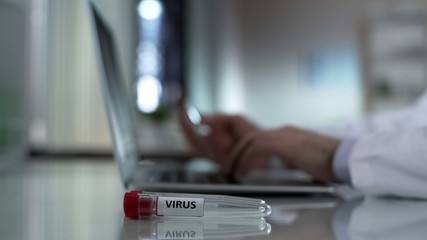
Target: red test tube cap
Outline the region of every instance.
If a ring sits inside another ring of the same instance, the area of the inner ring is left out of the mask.
[[[125,216],[132,219],[138,219],[139,217],[138,209],[139,201],[139,196],[137,193],[127,192],[124,197],[124,202],[123,204]]]
[[[140,198],[137,191],[133,191],[125,193],[124,199],[124,203],[123,207],[124,207],[125,216],[131,219],[139,219],[140,216],[146,217],[152,215],[152,199],[150,198]]]

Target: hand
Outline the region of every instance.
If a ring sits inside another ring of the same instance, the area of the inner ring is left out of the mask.
[[[191,123],[187,118],[183,108],[180,108],[179,117],[181,127],[190,145],[192,152],[197,156],[209,158],[217,163],[222,167],[227,160],[235,144],[245,135],[258,129],[254,124],[242,117],[237,115],[232,116],[219,114],[208,116],[202,116],[202,124],[208,125],[211,129],[209,136],[201,136],[195,132]]]
[[[227,164],[227,171],[235,176],[242,176],[254,169],[260,169],[268,167],[269,157],[274,156],[279,157],[287,168],[292,169],[299,169],[313,176],[315,179],[328,182],[336,182],[337,179],[334,173],[332,164],[334,155],[340,143],[340,140],[326,136],[311,132],[292,127],[286,127],[275,130],[251,132],[243,137],[236,145],[229,157],[230,163]]]

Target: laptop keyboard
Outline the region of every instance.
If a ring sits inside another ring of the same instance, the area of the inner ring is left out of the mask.
[[[182,171],[171,171],[167,172],[159,172],[158,179],[159,182],[170,182],[187,183],[208,184],[224,184],[228,183],[225,178],[222,175],[214,173],[194,173]]]

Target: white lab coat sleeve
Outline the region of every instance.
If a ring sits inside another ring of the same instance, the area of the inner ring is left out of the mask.
[[[357,143],[357,139],[345,139],[343,140],[342,140],[340,145],[335,153],[333,161],[333,169],[334,173],[338,180],[342,182],[343,183],[351,183],[350,173],[349,168],[349,159],[355,144]]]
[[[368,194],[383,195],[391,195],[404,197],[427,198],[427,127],[415,128],[404,131],[384,131],[372,134],[359,138],[357,142],[354,146],[349,158],[349,164],[351,181],[354,187],[363,191]]]

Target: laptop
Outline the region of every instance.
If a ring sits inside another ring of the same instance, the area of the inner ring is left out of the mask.
[[[91,23],[102,88],[103,97],[107,113],[114,146],[114,157],[120,172],[120,176],[125,188],[141,190],[154,191],[233,194],[245,195],[286,194],[304,194],[333,193],[335,188],[329,185],[317,184],[307,180],[294,172],[283,170],[261,171],[256,174],[252,174],[252,177],[237,183],[227,182],[224,177],[214,172],[206,172],[194,171],[194,167],[201,163],[196,160],[182,161],[182,159],[166,158],[157,158],[153,156],[148,159],[140,159],[130,103],[127,95],[124,81],[121,75],[116,56],[113,31],[93,0],[88,0]],[[195,109],[190,109],[194,115]]]

